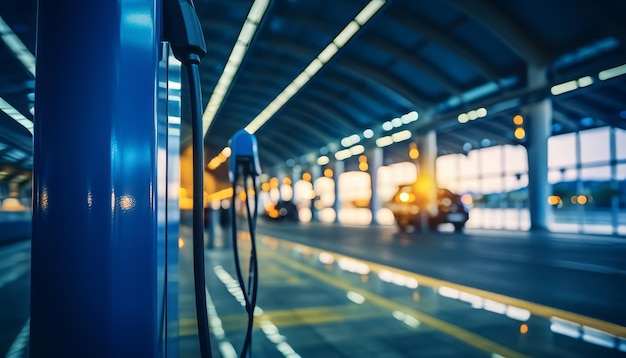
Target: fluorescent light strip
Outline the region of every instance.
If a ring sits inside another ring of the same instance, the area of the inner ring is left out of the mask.
[[[243,25],[240,33],[218,82],[203,114],[203,134],[206,135],[221,105],[226,94],[232,83],[232,81],[238,70],[261,20],[267,9],[270,0],[256,0],[253,4]]]
[[[331,43],[319,54],[317,58],[324,63],[328,62],[338,51],[339,47],[333,43]]]
[[[577,83],[579,88],[581,88],[589,86],[593,84],[593,78],[590,76],[586,76],[579,79],[578,79]]]
[[[358,31],[360,28],[359,24],[354,21],[351,21],[337,36],[333,41],[333,42],[336,46],[340,48],[344,46]]]
[[[379,1],[374,0],[369,2],[355,18],[355,21],[362,26],[366,24],[376,13],[383,5],[384,7],[385,1],[383,0],[377,0]]]
[[[24,127],[33,135],[33,129],[34,125],[32,121],[31,121],[23,115],[16,109],[10,104],[0,97],[0,110],[12,118],[18,123]]]
[[[358,155],[364,153],[365,149],[363,145],[357,145],[350,148],[349,148],[351,155]]]
[[[327,156],[322,156],[317,159],[317,164],[321,166],[324,165],[328,164],[330,160],[329,159]]]
[[[625,64],[602,71],[598,74],[598,78],[601,80],[606,80],[626,74],[626,64]]]
[[[551,88],[551,93],[556,96],[561,94],[575,90],[579,87],[576,80],[572,80],[574,81],[570,81],[556,85]]]
[[[19,38],[11,29],[0,16],[0,35],[2,39],[6,45],[14,55],[24,66],[34,77],[35,75],[35,63],[36,63],[34,55],[30,52]]]
[[[388,146],[394,143],[394,142],[391,136],[383,136],[385,137],[381,137],[376,140],[376,145],[379,147],[383,147]]]
[[[392,134],[391,137],[394,143],[395,142],[399,142],[410,139],[411,137],[412,136],[410,131],[409,130],[405,130]]]
[[[269,120],[285,104],[335,55],[358,31],[365,23],[367,23],[386,2],[385,0],[371,0],[360,12],[339,34],[336,38],[323,49],[320,53],[283,91],[244,128],[248,132],[253,134]],[[210,99],[203,117],[204,122],[203,126],[205,135],[208,128],[213,120],[226,91],[224,90],[224,94],[214,100]],[[248,18],[251,19],[256,12],[256,1],[253,5]],[[349,151],[339,154],[339,158],[348,155],[344,159],[352,155]],[[258,20],[262,17],[257,15]],[[337,152],[335,156],[337,159]]]
[[[551,93],[556,96],[561,94],[592,85],[595,82],[591,76],[585,76],[575,80],[566,82],[556,85],[551,88]],[[611,78],[626,73],[626,65],[618,67],[600,72],[598,76],[600,80]],[[619,73],[619,67],[623,67],[622,72],[623,73]]]
[[[244,128],[248,132],[253,134],[260,128],[298,91],[342,48],[359,30],[365,23],[371,19],[374,15],[386,2],[385,0],[372,0],[361,11],[335,38],[330,44],[326,46],[314,60],[302,71],[310,77],[304,82],[299,78],[297,85],[293,85],[296,80],[289,85],[256,117]],[[294,87],[298,90],[293,92]]]

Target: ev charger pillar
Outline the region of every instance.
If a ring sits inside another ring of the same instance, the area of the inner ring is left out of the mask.
[[[34,160],[31,315],[30,357],[156,357],[162,349],[157,292],[158,207],[159,187],[157,175],[157,78],[160,47],[160,2],[149,0],[85,1],[41,0],[38,7],[36,109],[34,136]]]

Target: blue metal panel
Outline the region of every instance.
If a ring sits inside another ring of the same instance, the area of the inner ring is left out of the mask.
[[[157,266],[156,103],[159,33],[156,2],[152,0],[84,1],[39,1],[38,20],[36,97],[37,115],[35,120],[34,161],[31,317],[31,357],[89,357],[156,356],[158,349]]]
[[[179,333],[178,297],[179,293],[179,263],[178,259],[179,251],[178,245],[180,216],[179,205],[180,171],[180,142],[181,120],[181,65],[168,50],[169,55],[164,61],[168,62],[168,72],[167,125],[167,179],[166,183],[167,205],[167,249],[166,316],[166,355],[170,358],[178,357],[179,349],[178,341]]]

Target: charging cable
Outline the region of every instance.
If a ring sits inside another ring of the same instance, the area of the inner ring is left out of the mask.
[[[204,251],[204,160],[203,155],[204,151],[202,121],[202,107],[199,69],[200,59],[207,53],[201,25],[196,13],[192,0],[163,0],[163,8],[164,30],[163,39],[170,42],[174,56],[186,67],[190,91],[191,117],[192,122],[193,174],[193,200],[192,219],[194,271],[194,285],[196,300],[196,311],[201,357],[207,358],[212,356],[211,349],[207,307],[205,276]]]
[[[259,274],[256,247],[256,224],[258,209],[258,191],[256,179],[260,172],[256,138],[244,130],[239,130],[231,139],[229,145],[232,150],[229,175],[233,186],[233,194],[231,206],[232,224],[232,238],[236,272],[240,288],[244,298],[248,320],[244,344],[240,356],[242,358],[251,356],[251,348],[254,313],[256,306]],[[240,175],[242,178],[248,226],[251,246],[248,271],[248,286],[245,285],[240,262],[237,236],[238,232],[236,219],[237,215],[235,200],[237,195],[236,188]],[[251,180],[254,191],[254,200],[251,204],[248,185]]]

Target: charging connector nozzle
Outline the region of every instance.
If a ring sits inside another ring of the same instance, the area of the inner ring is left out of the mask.
[[[241,168],[247,174],[257,176],[261,174],[261,171],[258,154],[258,149],[256,137],[245,130],[241,129],[232,136],[229,142],[229,146],[231,150],[229,177],[231,182],[233,182],[237,176],[237,171]]]

